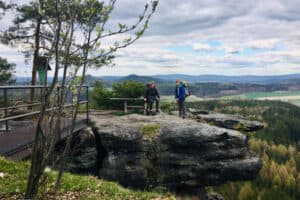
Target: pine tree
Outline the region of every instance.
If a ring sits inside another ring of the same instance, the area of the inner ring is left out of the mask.
[[[238,198],[240,200],[251,200],[256,199],[256,194],[252,187],[251,183],[248,183],[244,184],[239,193]]]
[[[282,186],[283,183],[282,182],[281,178],[278,174],[274,176],[272,182],[272,184],[278,186]]]
[[[12,71],[14,70],[15,66],[15,64],[14,63],[10,63],[5,59],[0,57],[0,85],[4,85],[11,84],[15,82],[15,79],[13,79]]]
[[[291,191],[294,191],[296,187],[296,179],[291,175],[289,175],[285,182],[286,182],[285,185],[286,188]]]
[[[299,195],[300,193],[300,173],[298,173],[296,180],[296,190]]]
[[[47,49],[47,42],[46,42],[49,37],[48,32],[42,26],[46,23],[42,16],[41,12],[42,12],[44,8],[49,2],[49,0],[40,0],[36,1],[32,0],[28,4],[16,5],[10,5],[17,13],[13,21],[13,25],[6,30],[2,35],[1,39],[2,43],[8,44],[12,45],[21,44],[27,47],[23,52],[27,62],[33,57],[32,68],[32,74],[31,85],[36,85],[36,81],[38,64],[38,60],[40,53],[40,49]],[[32,89],[30,97],[31,101],[33,100],[34,96],[34,89]]]

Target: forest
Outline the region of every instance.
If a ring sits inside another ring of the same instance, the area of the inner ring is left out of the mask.
[[[222,186],[208,189],[221,193],[227,200],[251,200],[255,199],[266,200],[292,200],[300,198],[300,152],[299,148],[300,132],[300,108],[296,106],[287,103],[274,101],[236,100],[228,101],[222,100],[188,103],[188,107],[203,109],[233,114],[240,114],[254,120],[259,120],[264,122],[266,127],[261,131],[250,133],[249,145],[252,151],[261,157],[263,165],[259,176],[255,181],[249,182],[229,183]]]

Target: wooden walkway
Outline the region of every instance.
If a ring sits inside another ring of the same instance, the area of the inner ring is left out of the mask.
[[[0,86],[0,99],[2,99],[0,110],[0,156],[4,156],[13,160],[22,160],[31,155],[30,149],[34,140],[36,126],[36,121],[34,121],[40,113],[40,106],[41,104],[40,99],[42,94],[42,90],[49,89],[49,86],[41,85],[11,85],[7,86]],[[89,99],[88,95],[89,91],[87,85],[84,86],[82,86],[84,89],[78,103],[81,105],[85,105],[85,116],[81,115],[77,117],[74,133],[87,126],[89,115]],[[58,141],[65,139],[71,128],[71,120],[70,115],[66,115],[62,120],[61,127],[62,132]],[[73,100],[72,102],[73,96],[69,96],[63,106],[65,109],[74,107]],[[36,102],[32,100],[27,101],[25,100],[30,98],[26,96],[33,92],[38,95],[35,97]],[[57,103],[55,107],[51,106],[45,110],[47,113],[51,111],[58,110]],[[47,133],[47,121],[45,121],[43,128],[46,135]],[[59,92],[62,88],[58,86],[55,91]],[[82,88],[77,85],[77,89]]]
[[[31,148],[34,138],[36,125],[37,124],[33,123],[31,125],[24,127],[19,127],[13,130],[6,132],[0,133],[0,156],[3,156],[15,161],[22,160],[28,158],[31,154]],[[62,140],[66,138],[71,127],[71,119],[69,118],[65,118],[62,122],[61,131],[62,129],[62,134],[60,140]],[[76,132],[86,127],[87,125],[87,119],[85,118],[78,118],[76,122],[76,124],[74,132]]]

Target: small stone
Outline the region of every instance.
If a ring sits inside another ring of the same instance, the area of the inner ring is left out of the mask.
[[[45,169],[45,173],[47,173],[51,172],[51,168],[47,167]]]
[[[0,173],[0,179],[3,179],[5,177],[5,173],[1,172]]]

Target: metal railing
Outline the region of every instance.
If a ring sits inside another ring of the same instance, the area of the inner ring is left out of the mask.
[[[9,95],[9,91],[16,90],[18,91],[11,95],[11,98],[15,98],[15,94],[19,94],[25,93],[24,92],[24,90],[30,90],[35,89],[33,90],[49,88],[47,87],[49,86],[33,85],[15,85],[11,86],[0,86],[0,98],[3,102],[2,101],[2,106],[0,106],[0,113],[3,112],[4,116],[0,118],[0,123],[5,123],[5,130],[3,131],[9,131],[9,121],[18,119],[22,119],[26,117],[33,116],[40,114],[39,108],[38,110],[34,110],[33,107],[41,106],[42,105],[41,100],[43,94],[44,93],[40,92],[40,99],[38,102],[33,102],[30,100],[28,100],[28,103],[24,103],[20,105],[9,105],[10,98]],[[81,97],[83,96],[86,100],[79,100],[79,105],[85,104],[86,106],[85,110],[86,114],[86,123],[88,123],[89,117],[89,86],[85,85],[82,87],[85,89],[85,93],[82,94]],[[19,109],[22,108],[28,108],[26,113],[19,114],[13,115],[9,115],[9,111],[12,110]],[[74,106],[73,102],[69,103],[65,103],[64,108],[68,108]],[[54,110],[58,110],[58,107],[53,107],[51,108],[47,108],[45,112],[49,112]],[[60,86],[56,89],[60,90]]]

